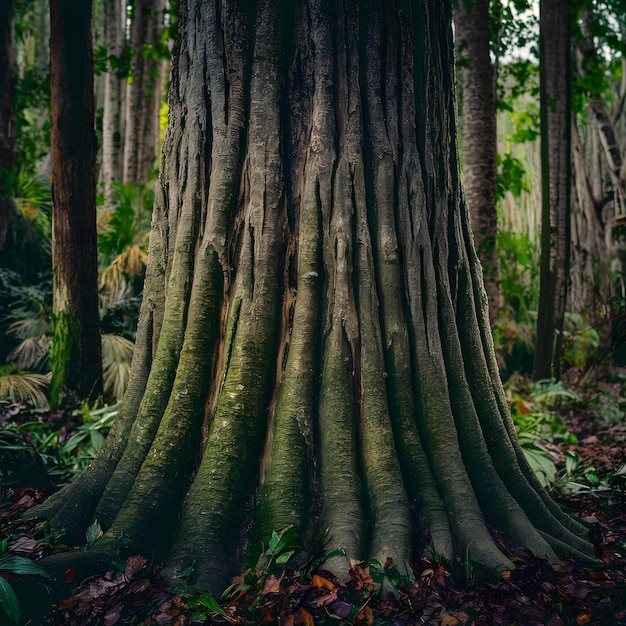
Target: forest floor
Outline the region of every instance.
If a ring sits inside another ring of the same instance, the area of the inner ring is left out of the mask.
[[[565,507],[590,524],[590,536],[595,545],[596,555],[606,566],[588,570],[567,559],[554,566],[525,554],[512,555],[516,568],[494,583],[475,580],[471,562],[443,563],[432,557],[419,558],[414,564],[415,583],[403,584],[395,578],[391,563],[377,568],[355,563],[348,584],[342,584],[313,563],[303,571],[292,571],[287,564],[262,573],[248,572],[235,579],[229,595],[218,603],[213,597],[182,587],[175,589],[165,587],[158,578],[158,568],[148,568],[142,556],[133,557],[103,577],[82,582],[65,599],[30,624],[57,624],[111,626],[117,624],[174,625],[201,624],[276,624],[287,626],[324,624],[373,626],[378,624],[455,626],[460,625],[626,625],[626,500],[624,387],[622,383],[595,383],[592,403],[589,391],[581,393],[585,401],[558,413],[572,437],[562,441],[548,441],[540,443],[563,474],[569,458],[577,457],[577,474],[552,495]],[[37,524],[20,521],[21,514],[50,494],[35,467],[22,474],[29,482],[3,489],[0,500],[0,538],[7,538],[9,553],[35,559],[60,548]],[[13,411],[11,421],[33,419],[33,415]],[[62,420],[61,414],[37,415],[35,419]],[[11,582],[13,576],[4,570],[0,558],[0,576]],[[66,436],[70,436],[77,423],[65,422]],[[0,414],[0,427],[6,427],[8,418]],[[617,407],[612,419],[607,419],[611,406]],[[0,625],[7,618],[0,611]]]

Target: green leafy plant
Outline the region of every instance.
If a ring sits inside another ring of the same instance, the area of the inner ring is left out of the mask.
[[[501,274],[501,287],[505,304],[501,315],[496,322],[493,329],[494,341],[501,370],[506,377],[514,372],[525,373],[532,371],[534,354],[534,333],[539,290],[538,275],[538,249],[527,235],[501,230],[498,234],[498,252]]]
[[[152,189],[152,184],[141,184],[137,183],[125,184],[118,181],[111,182],[114,191],[113,208],[103,208],[100,212],[98,223],[98,249],[101,256],[101,269],[105,268],[119,255],[129,247],[142,242],[149,231],[152,207],[154,200],[154,193]],[[102,193],[98,199],[99,204],[103,205],[104,200]]]
[[[517,393],[510,395],[511,414],[515,425],[520,444],[529,464],[544,487],[552,489],[558,481],[558,473],[556,465],[553,459],[541,442],[547,441],[560,441],[567,444],[577,443],[576,437],[569,432],[559,417],[549,409],[559,406],[580,401],[577,395],[573,392],[564,388],[560,381],[548,380],[541,380],[529,385],[526,390],[529,397],[523,397]]]
[[[555,483],[554,488],[558,489],[565,494],[576,494],[585,493],[592,494],[600,489],[610,490],[610,487],[599,478],[593,466],[584,466],[579,457],[575,452],[568,450],[565,453],[565,462],[563,470],[560,472]]]
[[[47,477],[55,482],[68,482],[89,465],[104,442],[105,435],[116,417],[118,404],[91,411],[87,408],[83,411],[74,412],[74,416],[82,414],[83,422],[72,436],[66,439],[62,428],[50,429],[49,424],[33,421],[18,425],[8,425],[0,434],[0,459],[5,461],[4,465],[12,467],[16,465],[26,468],[32,468],[44,472]],[[4,482],[13,477],[15,472],[9,468],[5,472]]]
[[[8,577],[12,576],[29,575],[41,576],[47,578],[52,578],[51,574],[45,570],[42,566],[28,558],[10,553],[8,549],[8,541],[5,539],[0,542],[0,607],[9,619],[15,623],[19,623],[21,619],[21,607],[17,597],[9,581]]]

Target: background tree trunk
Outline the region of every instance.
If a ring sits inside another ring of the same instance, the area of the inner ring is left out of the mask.
[[[163,62],[145,47],[156,44],[163,28],[162,19],[166,0],[134,0],[129,44],[134,54],[132,61],[132,81],[127,85],[123,172],[123,182],[146,182],[150,171],[154,166],[159,146],[159,115],[163,82]]]
[[[123,89],[126,83],[119,67],[111,64],[104,78],[104,96],[102,142],[102,165],[101,178],[104,184],[104,201],[105,207],[110,209],[112,204],[112,191],[111,182],[122,180],[122,97]],[[125,43],[126,2],[121,0],[104,0],[104,36],[109,57],[121,58]]]
[[[540,292],[536,338],[534,379],[560,378],[560,361],[563,336],[563,326],[569,279],[571,216],[571,105],[570,2],[558,0],[542,0],[540,4],[540,73],[542,182],[542,222]]]
[[[95,206],[96,184],[95,162],[96,148],[91,26],[91,3],[84,0],[50,0],[50,49],[52,137],[53,255],[53,331],[51,403],[56,406],[94,400],[102,395],[101,343],[98,310],[97,273],[96,212]]]
[[[503,304],[497,248],[497,238],[498,228],[496,210],[496,160],[497,146],[495,68],[490,57],[489,0],[458,0],[454,9],[456,45],[459,52],[459,71],[462,88],[461,118],[463,187],[471,218],[473,234],[478,255],[483,265],[485,286],[489,301],[490,320],[493,324]]]
[[[14,25],[14,0],[5,0],[0,7],[0,251],[4,245],[10,220],[15,210],[12,199],[10,178],[16,163],[16,122],[15,103],[16,55]]]
[[[166,562],[164,575],[170,578],[194,562],[194,583],[215,592],[223,589],[245,558],[259,553],[259,538],[292,524],[301,551],[292,560],[296,567],[312,551],[344,548],[347,555],[323,564],[343,578],[348,577],[348,558],[391,559],[400,572],[408,575],[411,550],[431,546],[439,555],[471,558],[480,574],[496,575],[513,565],[488,532],[492,524],[510,544],[554,560],[556,551],[592,563],[585,529],[550,500],[529,468],[515,436],[494,355],[481,267],[474,250],[468,216],[461,198],[456,140],[451,3],[438,0],[389,4],[380,1],[262,0],[256,3],[189,0],[182,5],[170,93],[170,119],[154,210],[146,284],[129,387],[114,425],[95,461],[77,480],[44,503],[37,512],[81,540],[88,525],[97,519],[106,533],[87,551],[51,557],[45,564],[58,572],[74,566],[77,579],[119,556],[122,535],[131,541],[124,549]]]

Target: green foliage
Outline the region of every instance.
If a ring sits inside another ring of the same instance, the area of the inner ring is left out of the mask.
[[[101,45],[94,47],[94,75],[98,76],[111,71],[115,72],[115,76],[121,81],[130,77],[132,73],[131,64],[134,53],[130,47],[125,45],[119,55],[109,55],[106,43],[101,44]]]
[[[528,49],[533,56],[538,57],[535,41],[537,29],[537,15],[533,9],[535,3],[530,0],[501,0],[490,3],[490,27],[493,53],[498,57],[514,54],[516,51]]]
[[[551,442],[558,441],[566,444],[577,443],[576,437],[569,432],[559,417],[549,409],[566,404],[576,403],[580,400],[575,393],[564,388],[560,381],[548,380],[542,380],[529,385],[526,389],[526,394],[530,397],[523,397],[517,393],[511,393],[509,397],[511,412],[520,444],[531,467],[544,487],[553,488],[559,481],[557,469],[553,459],[542,444],[545,440]]]
[[[10,553],[8,549],[8,541],[5,539],[0,542],[0,607],[6,616],[14,623],[19,623],[21,619],[21,607],[16,595],[7,578],[9,576],[17,576],[34,575],[52,579],[52,575],[42,566],[28,558]]]
[[[595,100],[604,100],[610,108],[619,91],[614,89],[614,85],[620,83],[622,70],[621,59],[626,53],[626,43],[623,36],[624,22],[623,18],[625,7],[622,0],[615,0],[602,3],[602,6],[595,6],[586,0],[575,5],[576,18],[573,22],[573,40],[580,43],[584,37],[581,26],[583,22],[583,10],[588,10],[590,19],[585,19],[584,22],[589,31],[596,52],[582,55],[573,85],[573,110],[577,113],[583,113],[586,103]]]
[[[562,363],[579,369],[584,370],[600,355],[603,347],[603,340],[597,328],[588,326],[583,315],[566,312],[565,317],[565,323],[563,333],[563,338]]]
[[[16,140],[18,169],[31,175],[35,174],[38,163],[47,155],[50,149],[50,135],[51,129],[49,111],[50,104],[49,73],[48,69],[34,67],[23,70],[16,86]]]
[[[275,572],[276,567],[280,568],[286,564],[295,552],[297,546],[296,541],[296,533],[293,525],[289,525],[278,532],[273,531],[267,548],[263,550],[259,557],[255,569],[258,576],[265,577]]]
[[[52,201],[49,177],[38,176],[22,171],[14,170],[11,174],[11,181],[7,182],[17,211],[11,222],[4,249],[0,253],[0,266],[18,272],[23,280],[32,283],[45,274],[51,275],[51,243]]]
[[[538,79],[539,69],[536,59],[525,58],[512,60],[500,66],[497,85],[497,94],[496,105],[498,110],[514,113],[519,103],[519,99],[525,96],[530,96],[532,102],[537,102],[539,95],[539,83]]]
[[[145,185],[134,183],[126,185],[120,182],[113,182],[113,207],[102,208],[100,214],[98,240],[100,273],[101,326],[104,334],[119,334],[130,340],[134,339],[147,260],[147,245],[154,194],[152,182]],[[103,204],[104,199],[101,193],[98,203]]]
[[[526,171],[521,161],[508,152],[503,155],[498,153],[496,156],[497,169],[496,198],[498,200],[504,198],[507,191],[511,192],[515,197],[519,197],[523,191],[530,191],[525,179]]]
[[[509,117],[513,123],[515,130],[513,134],[509,136],[508,141],[515,143],[533,142],[540,136],[540,111],[535,100],[531,100],[522,107],[517,107],[509,113]]]
[[[102,211],[99,218],[98,249],[101,256],[101,266],[107,267],[110,262],[127,248],[133,245],[149,231],[152,207],[154,200],[154,193],[150,184],[145,185],[137,183],[124,184],[118,181],[113,181],[112,186],[114,192],[113,209]],[[101,207],[104,201],[102,193],[98,198],[98,203]]]
[[[0,457],[15,457],[23,459],[30,459],[29,464],[33,466],[42,467],[49,478],[56,483],[68,482],[89,465],[102,445],[106,434],[110,428],[117,414],[117,404],[86,412],[88,419],[81,424],[73,435],[67,439],[64,427],[57,427],[51,430],[48,424],[33,421],[18,425],[9,425],[0,434]],[[82,411],[76,411],[74,416],[82,415]]]
[[[503,315],[496,321],[493,330],[494,341],[502,370],[510,374],[515,371],[522,373],[532,371],[534,348],[534,331],[539,290],[539,251],[527,235],[500,230],[498,234],[498,254],[500,262],[501,279],[500,283],[505,303]]]

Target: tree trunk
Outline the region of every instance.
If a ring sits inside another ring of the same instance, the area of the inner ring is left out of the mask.
[[[558,0],[542,0],[540,7],[540,69],[542,188],[542,221],[540,291],[535,352],[534,379],[560,378],[560,361],[563,337],[563,326],[569,278],[571,218],[571,157],[570,2]]]
[[[96,191],[95,161],[96,148],[91,27],[91,3],[83,0],[50,0],[50,38],[53,228],[52,236],[53,266],[53,332],[51,402],[54,406],[70,405],[94,400],[102,395],[101,347],[97,292],[97,258],[95,197]]]
[[[113,198],[112,181],[120,181],[122,177],[122,93],[125,83],[119,69],[112,64],[104,76],[104,97],[102,143],[102,172],[101,177],[104,184],[104,204],[107,209],[111,209]],[[104,36],[109,57],[121,58],[124,46],[125,35],[126,3],[119,0],[104,0]]]
[[[11,179],[16,162],[16,122],[15,101],[16,55],[14,25],[14,0],[5,0],[0,6],[0,251],[4,245],[10,220],[15,210],[13,203],[11,189]]]
[[[495,70],[490,57],[489,0],[458,0],[454,10],[456,43],[460,59],[459,70],[462,88],[461,125],[462,135],[463,186],[471,220],[476,249],[483,266],[485,286],[489,301],[490,320],[493,324],[503,304],[497,247],[496,182],[496,156],[497,148]]]
[[[126,115],[124,145],[123,178],[124,183],[137,182],[146,182],[156,159],[159,145],[159,116],[163,79],[163,60],[153,57],[154,52],[148,52],[144,46],[154,44],[158,41],[162,28],[162,17],[165,4],[164,0],[135,0],[130,33],[130,46],[134,54],[132,62],[132,80],[128,85],[126,97]]]
[[[170,117],[154,211],[148,271],[130,383],[113,428],[92,466],[37,510],[57,528],[69,528],[78,539],[95,519],[106,532],[88,551],[57,556],[46,562],[52,568],[76,567],[77,579],[119,554],[121,535],[131,540],[124,550],[167,562],[163,575],[170,578],[194,562],[194,582],[217,593],[270,533],[292,523],[302,548],[293,565],[315,550],[344,547],[348,558],[391,559],[407,575],[412,550],[430,546],[443,557],[469,557],[481,573],[495,575],[513,566],[489,532],[492,525],[512,545],[554,560],[555,552],[590,562],[586,530],[551,501],[528,467],[515,436],[494,355],[481,268],[473,247],[469,218],[461,200],[456,139],[451,4],[437,0],[388,5],[382,1],[262,0],[257,3],[192,0],[183,3],[170,92]],[[323,566],[347,578],[348,559],[336,556]]]

